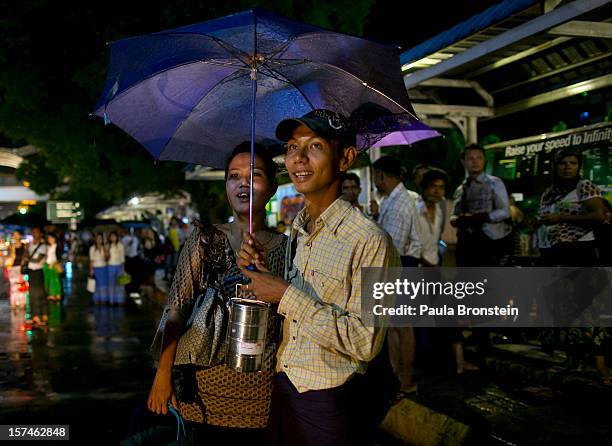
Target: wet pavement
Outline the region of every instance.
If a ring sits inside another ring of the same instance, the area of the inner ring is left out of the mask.
[[[91,306],[91,295],[84,290],[86,277],[76,270],[75,275],[65,282],[66,297],[62,303],[49,304],[49,323],[46,329],[24,330],[24,311],[9,310],[6,296],[0,299],[0,424],[70,424],[70,437],[76,444],[92,444],[92,438],[96,438],[96,444],[118,444],[128,433],[130,416],[136,407],[145,402],[154,372],[152,358],[148,350],[161,308],[153,305],[137,305],[133,302],[125,307]],[[0,291],[5,288],[0,278]]]

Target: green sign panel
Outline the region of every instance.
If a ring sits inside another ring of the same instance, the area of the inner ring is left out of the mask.
[[[81,221],[84,217],[84,212],[80,205],[78,202],[58,201],[48,201],[46,209],[47,213],[47,219],[54,223],[69,223],[75,221]]]

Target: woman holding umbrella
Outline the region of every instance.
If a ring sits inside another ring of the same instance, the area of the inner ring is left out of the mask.
[[[162,344],[157,372],[148,399],[148,408],[157,413],[167,413],[168,403],[178,408],[187,420],[207,424],[206,429],[200,430],[209,442],[219,434],[228,444],[235,444],[227,435],[237,438],[247,433],[250,441],[257,440],[252,429],[262,429],[266,426],[269,410],[276,343],[279,336],[278,318],[274,315],[269,321],[264,372],[258,373],[238,373],[224,365],[212,354],[194,358],[193,351],[200,352],[215,343],[216,339],[191,338],[191,333],[199,329],[198,333],[212,333],[212,327],[196,327],[198,318],[194,317],[194,308],[210,308],[213,298],[227,307],[229,298],[233,297],[236,284],[246,281],[236,265],[236,255],[242,243],[242,234],[249,231],[249,208],[250,142],[237,145],[229,158],[225,171],[227,197],[235,219],[229,224],[210,226],[197,222],[181,253],[160,327],[154,345]],[[283,274],[286,237],[265,226],[265,206],[276,190],[276,165],[262,146],[255,144],[255,155],[252,211],[254,236],[264,247],[266,255],[264,260],[268,268],[276,274]],[[180,370],[182,385],[175,387],[171,379],[172,366],[179,364],[184,365],[174,369],[173,374]],[[200,342],[204,347],[193,347]]]

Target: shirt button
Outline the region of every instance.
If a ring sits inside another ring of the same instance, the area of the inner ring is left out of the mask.
[[[297,323],[297,320],[295,319],[293,319],[293,323]]]
[[[294,335],[292,338],[295,342],[296,338]]]
[[[286,364],[283,365],[284,368],[288,368],[288,365]]]

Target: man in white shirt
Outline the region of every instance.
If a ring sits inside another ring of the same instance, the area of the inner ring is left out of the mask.
[[[417,230],[419,235],[421,250],[419,257],[421,263],[427,266],[436,266],[441,263],[441,259],[439,255],[439,244],[446,221],[446,213],[444,203],[445,192],[448,181],[448,177],[443,170],[435,168],[430,168],[423,176],[419,186],[422,191],[422,195],[417,198],[416,205]]]
[[[125,256],[125,271],[132,277],[132,281],[126,286],[126,291],[130,294],[138,291],[139,285],[141,281],[139,272],[142,268],[139,268],[139,238],[133,235],[133,229],[123,229],[123,236],[121,240],[124,246]]]
[[[382,156],[373,165],[375,186],[384,198],[380,206],[380,212],[377,218],[377,222],[391,237],[394,245],[400,255],[402,266],[407,267],[416,265],[420,256],[421,248],[417,228],[415,202],[402,182],[402,173],[401,166],[398,160],[390,156]],[[393,327],[388,329],[388,339],[389,355],[394,371],[400,382],[400,397],[415,392],[417,387],[413,380],[413,368],[416,345],[413,327]]]
[[[420,246],[415,218],[416,214],[414,200],[402,182],[401,166],[398,160],[390,156],[382,156],[373,165],[375,186],[383,198],[377,218],[377,223],[391,236],[393,243],[401,257],[402,266],[414,266],[419,258]]]

